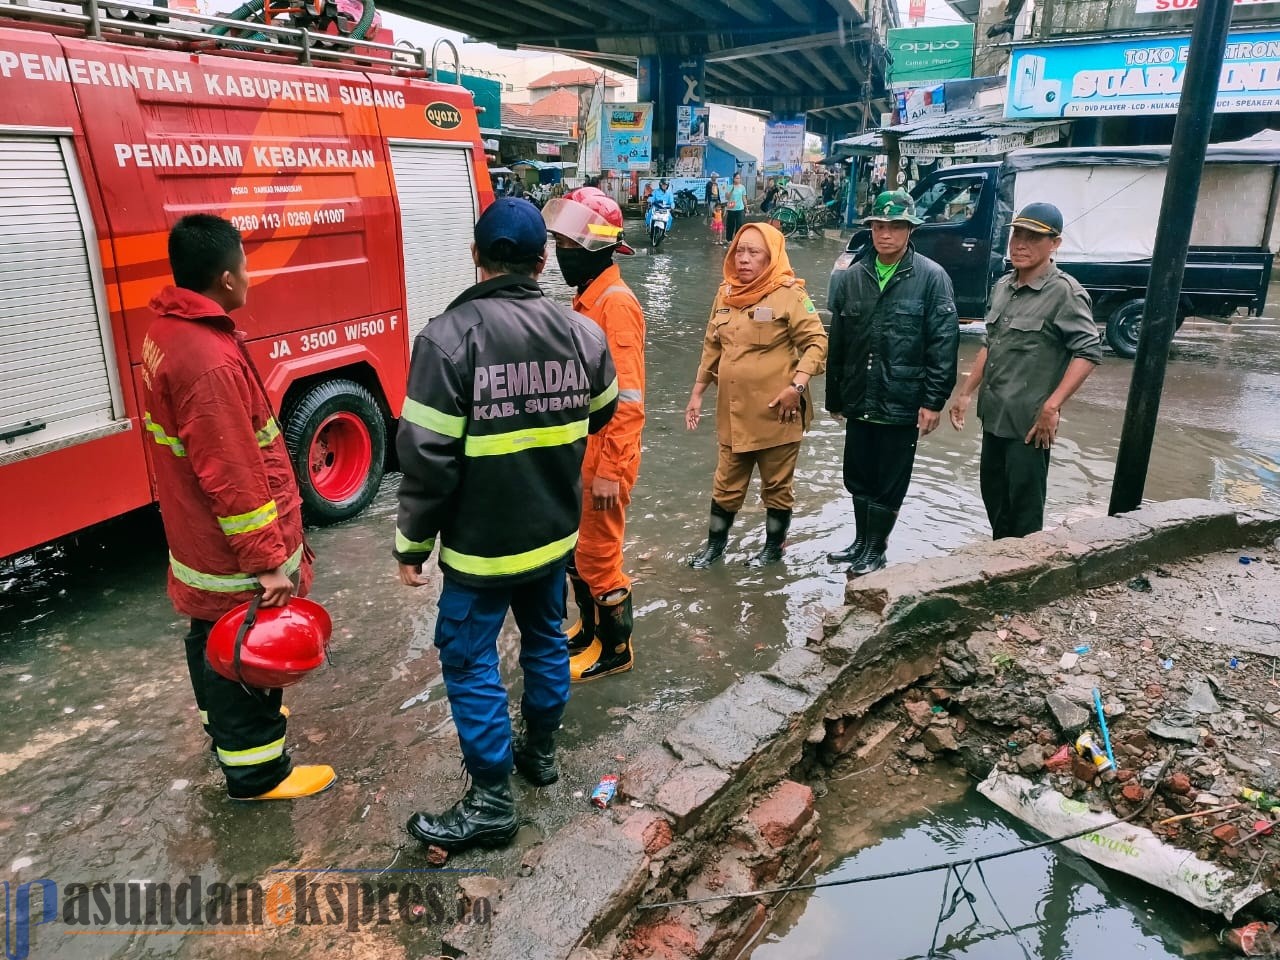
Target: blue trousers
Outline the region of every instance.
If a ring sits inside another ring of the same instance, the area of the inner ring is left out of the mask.
[[[570,677],[567,641],[561,626],[565,616],[565,562],[559,562],[548,569],[536,580],[508,587],[476,588],[445,576],[439,603],[434,642],[439,652],[446,689],[467,770],[475,781],[491,781],[505,778],[512,770],[512,737],[507,693],[500,676],[497,640],[508,609],[513,612],[521,637],[519,661],[525,678],[521,709],[525,723],[533,730],[557,730],[569,697]]]

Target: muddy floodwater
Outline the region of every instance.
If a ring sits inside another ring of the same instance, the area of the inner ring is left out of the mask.
[[[311,534],[319,558],[314,596],[328,606],[335,620],[334,665],[285,695],[290,708],[289,745],[296,762],[331,762],[340,774],[336,788],[306,802],[257,806],[228,804],[196,718],[180,649],[184,626],[164,596],[166,552],[155,516],[148,512],[64,547],[0,565],[0,674],[7,694],[0,721],[0,867],[11,881],[97,882],[209,880],[252,881],[290,870],[417,871],[426,864],[402,828],[412,810],[442,808],[461,794],[458,752],[431,639],[437,587],[411,591],[398,585],[390,552],[396,480],[391,476],[366,515]],[[690,435],[681,422],[721,264],[702,224],[681,221],[659,255],[640,254],[621,265],[646,310],[648,334],[645,450],[629,518],[627,556],[635,580],[636,670],[575,690],[564,725],[561,783],[536,791],[516,785],[524,828],[514,849],[458,859],[460,868],[510,875],[532,845],[580,809],[596,780],[661,733],[683,709],[724,689],[736,675],[767,666],[786,645],[796,643],[842,595],[845,577],[823,557],[852,538],[849,502],[840,478],[842,431],[831,419],[819,416],[800,455],[796,515],[784,564],[755,571],[741,564],[763,541],[764,512],[753,492],[735,527],[724,563],[696,575],[682,561],[703,542],[716,444],[712,420]],[[1147,489],[1149,498],[1212,497],[1243,504],[1280,504],[1280,313],[1273,304],[1268,318],[1186,325],[1175,343]],[[944,425],[920,444],[914,480],[890,547],[890,562],[930,556],[989,535],[978,491],[979,435],[975,421],[963,435]],[[1109,356],[1065,412],[1049,480],[1049,520],[1105,510],[1132,364]],[[346,935],[291,928],[272,939],[271,956],[430,956],[440,928],[395,919],[387,926]],[[250,952],[232,938],[152,935],[75,936],[42,932],[35,955],[72,958],[242,956]],[[938,819],[897,825],[906,846],[879,845],[876,855],[913,863],[940,831],[956,855],[969,843],[1002,843],[1017,831],[982,801],[960,800]],[[1000,867],[1000,883],[1021,869],[1026,884],[1061,888],[1063,924],[1085,936],[1079,914],[1092,908],[1142,914],[1145,895],[1115,884],[1106,895],[1086,875],[1050,857]],[[817,238],[791,243],[792,263],[824,307],[829,270],[841,244]],[[1097,956],[1156,956],[1148,926],[1115,922]],[[899,954],[913,957],[936,899],[903,915],[913,939]],[[980,330],[971,327],[961,341],[962,371],[978,350]],[[514,675],[514,634],[503,639],[505,667]],[[1022,923],[1032,907],[1025,891],[1014,896]],[[569,296],[552,268],[545,283],[563,299]],[[1163,923],[1182,924],[1171,904],[1160,902]]]
[[[1087,958],[1198,958],[1202,960],[1225,960],[1235,954],[1218,944],[1214,927],[1176,898],[1136,880],[1101,869],[1069,851],[1040,849],[993,860],[966,872],[965,857],[1008,851],[1044,839],[967,787],[967,776],[937,767],[894,791],[901,806],[917,812],[870,830],[852,813],[868,800],[876,807],[884,791],[873,783],[874,772],[850,782],[831,784],[831,792],[818,803],[826,853],[815,879],[832,885],[811,893],[795,894],[777,910],[775,928],[751,954],[751,960],[911,960],[929,957],[946,960],[1080,960]],[[955,874],[948,880],[943,870],[863,883],[852,883],[856,878],[902,872],[955,861],[973,901],[955,900]]]

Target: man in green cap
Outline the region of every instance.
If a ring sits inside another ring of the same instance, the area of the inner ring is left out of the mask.
[[[875,256],[865,255],[844,272],[833,291],[827,386],[827,409],[846,425],[843,476],[854,505],[855,539],[847,549],[827,555],[831,563],[848,563],[851,576],[859,576],[884,567],[888,540],[909,485],[918,440],[935,429],[957,378],[958,320],[951,281],[941,266],[916,252],[910,242],[911,228],[921,223],[910,195],[901,190],[880,193],[864,222],[869,226]]]

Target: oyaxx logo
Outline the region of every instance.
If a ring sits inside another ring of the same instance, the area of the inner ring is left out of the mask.
[[[425,110],[425,116],[429,123],[441,129],[448,130],[458,127],[462,122],[462,115],[460,110],[452,105],[447,103],[437,101],[428,105]]]

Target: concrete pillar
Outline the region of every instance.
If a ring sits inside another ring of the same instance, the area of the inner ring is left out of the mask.
[[[637,73],[637,99],[641,102],[649,101],[654,103],[652,148],[655,172],[667,174],[674,164],[677,153],[677,113],[680,106],[701,106],[704,102],[704,60],[700,53],[665,52],[639,57]]]

